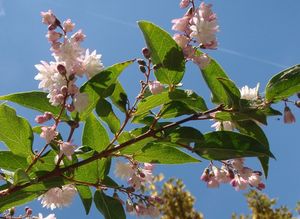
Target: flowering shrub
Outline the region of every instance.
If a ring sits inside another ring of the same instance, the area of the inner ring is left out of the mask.
[[[268,176],[269,158],[274,158],[262,127],[267,124],[267,117],[283,115],[280,111],[273,109],[274,105],[282,100],[286,104],[283,113],[284,123],[294,123],[296,119],[288,105],[291,101],[299,108],[299,102],[287,99],[300,91],[300,68],[297,64],[273,76],[265,88],[264,96],[259,89],[259,83],[254,89],[246,86],[239,89],[213,57],[208,56],[204,51],[217,49],[218,44],[216,35],[220,28],[215,14],[212,9],[212,5],[201,2],[199,8],[193,0],[181,0],[180,7],[187,10],[182,17],[172,20],[172,29],[177,32],[172,36],[156,25],[147,21],[139,21],[138,25],[145,39],[146,47],[142,49],[141,57],[115,64],[105,68],[100,55],[80,46],[86,37],[82,30],[72,33],[76,28],[71,19],[61,22],[51,10],[41,13],[42,21],[48,28],[47,39],[51,45],[52,61],[43,61],[35,66],[37,70],[35,79],[39,81],[39,88],[43,91],[32,91],[1,96],[0,100],[13,102],[42,113],[34,118],[38,126],[33,127],[26,119],[18,116],[13,108],[4,103],[0,105],[1,130],[0,140],[4,142],[8,150],[0,152],[0,164],[1,172],[0,209],[6,219],[13,216],[12,208],[38,198],[44,207],[53,209],[68,206],[75,195],[79,194],[87,215],[93,203],[105,218],[126,218],[125,210],[138,216],[158,217],[164,211],[158,205],[166,202],[157,190],[156,183],[162,181],[161,177],[152,174],[156,164],[181,164],[198,162],[204,158],[210,161],[200,178],[211,188],[217,187],[222,183],[227,183],[238,191],[250,187],[260,190],[264,189],[263,175]],[[216,105],[209,109],[204,99],[194,91],[183,88],[181,82],[185,75],[187,61],[196,64],[212,94],[211,105]],[[130,100],[118,78],[126,68],[136,63],[144,78],[140,83],[140,91],[134,101]],[[190,121],[201,121],[212,120],[215,131],[204,134],[194,127],[185,125]],[[257,157],[261,164],[262,171],[246,167],[244,161],[246,157]],[[45,143],[39,151],[33,151],[33,133],[39,134]],[[79,126],[83,126],[82,142],[74,142]],[[23,218],[44,218],[41,214],[33,217],[31,209],[26,209]],[[69,130],[66,138],[62,132],[62,125],[67,125]],[[117,176],[124,181],[124,185],[119,185],[112,177]],[[88,80],[81,86],[78,81],[84,76]],[[52,213],[45,218],[56,218]],[[174,186],[169,182],[165,188]],[[110,173],[113,165],[114,174]],[[201,214],[193,213],[201,218]],[[178,187],[183,188],[179,182]]]

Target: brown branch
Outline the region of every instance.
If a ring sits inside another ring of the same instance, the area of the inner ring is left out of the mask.
[[[196,120],[201,116],[207,115],[214,112],[221,111],[223,110],[223,105],[220,105],[217,107],[201,113],[197,113],[190,116],[184,119],[171,123],[160,128],[155,130],[151,129],[150,129],[146,132],[136,137],[116,146],[113,148],[108,149],[98,153],[93,156],[81,161],[77,163],[75,163],[66,167],[54,169],[54,170],[34,180],[35,183],[37,183],[50,179],[60,176],[65,172],[69,171],[70,169],[74,169],[99,159],[107,157],[116,152],[132,144],[140,141],[146,138],[151,137],[158,133],[170,128],[174,127],[179,126],[179,125],[189,121]],[[5,190],[0,191],[0,197],[4,197],[12,193],[20,190],[24,188],[28,187],[32,185],[32,181],[22,185],[18,185]]]

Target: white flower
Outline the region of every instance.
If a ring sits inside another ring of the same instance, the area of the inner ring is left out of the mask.
[[[81,112],[84,110],[85,110],[89,103],[89,98],[87,93],[78,93],[74,95],[73,102],[74,106],[76,111],[80,113]]]
[[[241,99],[251,100],[252,101],[257,100],[259,92],[258,89],[259,91],[259,84],[260,86],[259,82],[255,88],[249,88],[247,85],[241,88],[240,91],[241,95]]]
[[[235,127],[235,125],[230,121],[218,121],[216,122],[210,127],[215,128],[216,131],[224,131],[222,130],[229,131],[233,131]]]
[[[49,144],[58,134],[58,132],[56,131],[54,126],[48,127],[45,126],[41,128],[42,130],[42,131],[40,135],[40,137],[45,139],[47,144]]]
[[[131,177],[135,174],[136,169],[129,163],[123,163],[119,161],[117,161],[115,165],[115,170],[114,172],[116,176],[122,179],[127,179]]]
[[[76,188],[73,185],[69,184],[70,185],[65,185],[60,188],[56,187],[49,190],[38,198],[38,200],[41,200],[41,205],[42,203],[43,207],[51,208],[51,210],[52,210],[56,208],[61,208],[70,205],[70,202],[71,204],[73,198],[77,192]]]
[[[36,69],[39,71],[37,75],[33,78],[36,80],[40,80],[41,81],[39,84],[38,88],[42,89],[47,90],[53,86],[53,82],[52,77],[55,73],[59,73],[58,72],[56,68],[57,67],[56,63],[52,62],[48,63],[44,61],[41,61],[42,64],[39,64],[35,65]]]
[[[190,35],[191,37],[195,37],[199,44],[201,44],[204,48],[215,49],[217,45],[216,35],[215,35],[218,30],[219,32],[219,27],[217,23],[216,16],[211,10],[211,5],[206,5],[206,4],[202,2],[199,9],[195,12],[194,16],[192,19],[192,24],[190,28],[192,32]]]
[[[50,214],[46,217],[42,217],[44,216],[40,213],[39,212],[38,219],[56,219],[55,214]]]
[[[86,74],[88,79],[92,77],[96,74],[103,70],[104,68],[104,67],[101,61],[101,56],[100,54],[96,54],[96,50],[94,50],[90,55],[89,50],[90,49],[87,49],[85,55],[84,59],[83,60],[83,65],[85,69]]]
[[[60,144],[60,151],[61,155],[63,154],[70,160],[72,160],[72,155],[73,155],[75,150],[75,146],[69,142],[62,142],[64,143]]]
[[[82,62],[82,58],[84,55],[84,51],[83,49],[77,41],[70,39],[65,39],[63,44],[61,44],[59,48],[55,50],[53,55],[57,62],[64,62],[67,70],[68,75],[72,74],[76,74],[80,76],[83,74]]]

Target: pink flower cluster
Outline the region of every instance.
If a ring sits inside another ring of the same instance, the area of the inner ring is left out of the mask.
[[[66,185],[65,185],[60,188],[58,187],[52,188],[38,198],[38,200],[41,200],[41,205],[42,203],[43,207],[51,208],[51,210],[52,210],[56,208],[61,208],[70,205],[74,197],[77,193],[77,191],[74,185],[70,184]]]
[[[235,159],[224,161],[222,166],[219,168],[211,164],[208,168],[206,168],[201,176],[201,180],[207,183],[208,188],[214,188],[218,187],[222,183],[229,183],[234,187],[236,191],[243,190],[247,189],[248,186],[257,188],[257,189],[261,190],[265,188],[265,184],[261,181],[261,177],[262,173],[258,171],[254,171],[250,168],[244,166],[244,160],[240,158],[241,159]]]
[[[146,185],[144,184],[148,182],[148,183],[152,182],[153,178],[152,172],[154,167],[152,164],[148,163],[144,163],[142,168],[136,161],[131,161],[127,163],[117,162],[115,168],[115,175],[123,179],[129,180],[128,181],[129,185],[136,190],[140,189],[142,185]]]
[[[193,42],[197,42],[202,49],[216,49],[217,45],[216,32],[220,31],[217,23],[216,14],[211,11],[212,4],[205,4],[203,1],[198,8],[192,7],[188,10],[182,18],[174,19],[172,21],[173,24],[172,29],[181,33],[175,34],[173,38],[183,50],[186,59],[191,60],[195,63],[203,70],[210,62],[210,58],[206,54],[196,55],[194,47],[190,44]],[[192,1],[182,0],[180,4],[180,8],[187,8]]]
[[[48,32],[46,36],[51,44],[51,49],[55,62],[48,63],[42,60],[40,64],[35,65],[39,72],[35,77],[36,80],[40,80],[39,87],[40,88],[48,92],[48,97],[50,100],[51,104],[55,106],[62,105],[70,111],[76,110],[78,112],[84,111],[88,103],[88,95],[79,92],[79,90],[75,83],[77,78],[86,75],[88,79],[100,72],[103,68],[103,64],[101,62],[101,56],[94,51],[90,53],[88,49],[86,50],[81,47],[80,43],[84,40],[85,36],[81,29],[68,38],[67,34],[75,29],[75,24],[69,19],[61,23],[56,17],[50,9],[49,11],[41,13],[43,23],[48,25]],[[67,101],[70,96],[72,100],[68,103]],[[58,31],[60,28],[61,32]]]
[[[146,204],[145,202],[139,201],[138,203],[134,203],[134,204],[129,200],[127,200],[126,205],[126,211],[130,213],[134,213],[138,216],[147,217],[156,218],[160,216],[160,212],[158,208],[156,208],[152,203],[151,205],[152,200],[150,203]],[[160,202],[156,200],[158,198],[152,198],[155,199],[155,202]]]

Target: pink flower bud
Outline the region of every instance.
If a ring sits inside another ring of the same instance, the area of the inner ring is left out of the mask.
[[[39,115],[35,117],[35,122],[39,124],[42,124],[47,121],[44,115]]]
[[[70,104],[69,103],[66,107],[69,112],[73,112],[75,109],[74,105]]]
[[[26,216],[28,216],[32,215],[32,211],[33,212],[31,208],[27,208],[26,211]]]
[[[53,114],[50,112],[45,112],[44,114],[44,118],[45,117],[47,121],[53,118]]]
[[[61,91],[63,95],[67,95],[68,91],[68,87],[66,86],[62,86],[61,89]]]
[[[257,188],[260,190],[265,189],[265,187],[266,187],[264,183],[260,182],[262,183],[259,183]]]
[[[73,30],[75,26],[75,24],[71,22],[71,19],[67,19],[67,20],[63,22],[63,28],[65,32],[69,32],[73,31]]]
[[[142,49],[142,52],[145,58],[148,59],[149,59],[151,54],[149,49],[145,47],[145,48]]]
[[[154,95],[161,93],[163,91],[164,87],[159,81],[150,81],[148,84],[150,92]]]
[[[180,8],[184,8],[188,7],[189,3],[190,5],[190,0],[181,0],[180,4]]]
[[[56,22],[56,18],[52,11],[50,10],[46,11],[48,12],[41,12],[42,20],[43,23],[49,25],[54,24]]]
[[[287,105],[284,109],[284,123],[288,124],[295,123],[296,121],[296,120],[293,114],[288,106]]]

